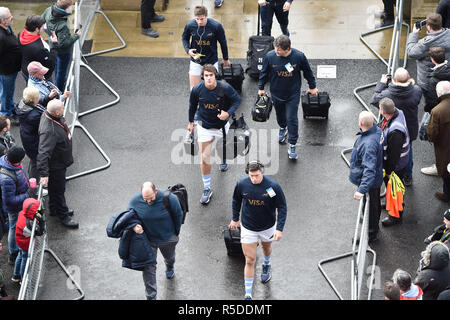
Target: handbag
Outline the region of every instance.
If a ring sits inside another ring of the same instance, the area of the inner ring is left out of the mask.
[[[427,132],[427,127],[429,123],[431,116],[432,115],[428,112],[425,112],[422,117],[419,130],[419,139],[423,141],[428,141]]]

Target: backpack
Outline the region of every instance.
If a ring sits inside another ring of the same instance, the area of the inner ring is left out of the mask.
[[[272,110],[272,102],[270,97],[266,95],[262,96],[258,95],[258,96],[254,105],[251,111],[251,116],[253,121],[260,122],[265,122],[269,120],[270,114]]]
[[[174,224],[175,225],[175,214],[171,209],[169,200],[169,196],[171,193],[175,195],[178,199],[182,210],[183,212],[182,224],[184,224],[186,216],[186,215],[189,211],[188,204],[188,196],[186,187],[182,184],[177,184],[173,186],[169,186],[167,190],[164,191],[163,198],[163,202],[164,206],[166,209],[170,214]]]

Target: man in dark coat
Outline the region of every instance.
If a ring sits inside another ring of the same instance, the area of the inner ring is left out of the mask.
[[[19,41],[21,45],[22,55],[22,66],[21,64],[22,73],[26,81],[28,81],[28,72],[27,68],[30,62],[35,61],[40,62],[44,67],[48,68],[48,72],[44,75],[46,79],[51,79],[56,62],[58,43],[56,35],[52,34],[50,38],[53,44],[51,49],[42,36],[44,31],[45,21],[40,15],[32,15],[27,18],[24,30],[19,33]]]
[[[423,300],[436,300],[441,292],[445,290],[450,284],[450,278],[449,249],[445,244],[439,241],[435,241],[428,245],[426,249],[422,254],[422,258],[416,279],[414,280],[414,284],[418,285],[423,291]]]
[[[447,169],[450,162],[450,81],[442,81],[437,84],[436,89],[439,103],[431,111],[431,117],[429,125],[427,127],[428,140],[434,144],[437,171],[439,176],[443,177],[443,193],[437,191],[435,195],[438,199],[448,203],[450,202],[450,174]]]
[[[436,86],[439,81],[450,81],[450,66],[448,62],[445,58],[445,49],[440,47],[430,47],[429,54],[430,58],[434,65],[432,69],[432,73],[428,79],[427,85],[423,91],[425,101],[424,112],[430,112],[438,103],[437,101]]]
[[[375,92],[370,103],[378,107],[378,103],[382,98],[387,97],[394,101],[395,107],[403,111],[405,117],[410,138],[410,146],[409,161],[404,173],[404,184],[409,187],[412,183],[413,162],[412,143],[418,137],[418,106],[421,100],[422,95],[422,91],[421,89],[410,76],[408,71],[403,68],[398,68],[395,72],[393,81],[389,83],[387,76],[383,75],[375,88]]]
[[[54,99],[49,102],[47,106],[47,111],[42,115],[39,128],[39,147],[37,159],[37,166],[41,176],[40,183],[44,186],[48,185],[49,206],[52,215],[58,216],[62,224],[69,228],[78,228],[78,222],[72,219],[73,211],[67,207],[65,196],[66,176],[66,169],[73,163],[72,148],[72,138],[63,116],[64,112],[64,105],[60,100]]]
[[[354,195],[354,199],[359,200],[367,193],[369,193],[369,242],[376,241],[379,228],[379,220],[381,212],[380,193],[380,188],[383,182],[383,149],[381,143],[382,130],[374,123],[373,115],[367,111],[362,111],[359,116],[359,126],[361,130],[358,134],[359,136],[354,145],[350,161],[350,173],[349,180],[359,188]]]
[[[443,27],[448,28],[450,28],[450,0],[440,0],[440,1],[437,7],[436,12],[442,16],[442,23]]]
[[[17,125],[19,120],[12,118],[12,112],[15,106],[14,99],[15,83],[18,72],[20,69],[22,56],[18,40],[11,28],[13,17],[11,14],[9,9],[4,7],[0,7],[0,98],[1,106],[0,113],[8,116],[12,120],[12,124]]]

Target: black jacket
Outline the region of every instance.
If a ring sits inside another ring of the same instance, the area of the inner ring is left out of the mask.
[[[18,40],[10,28],[6,30],[2,27],[0,27],[0,75],[9,75],[19,71],[21,69],[21,65],[22,55]]]
[[[39,172],[42,177],[48,177],[49,171],[53,170],[64,169],[68,167],[73,163],[72,148],[72,141],[69,129],[68,128],[63,117],[58,119],[53,117],[46,110],[41,117],[39,128],[39,147],[37,159],[37,165]]]
[[[52,75],[55,68],[57,55],[57,47],[51,47],[50,51],[45,48],[42,41],[39,37],[37,40],[26,44],[23,44],[22,40],[19,40],[22,52],[22,58],[21,69],[23,74],[28,77],[28,72],[27,68],[29,63],[33,61],[39,62],[45,67],[50,70],[45,74],[45,79],[50,79]],[[22,33],[26,30],[24,30],[21,33]],[[19,37],[20,39],[20,33]]]
[[[401,84],[389,83],[389,85],[379,82],[376,87],[370,103],[378,108],[379,102],[382,98],[387,97],[393,100],[395,107],[403,111],[407,125],[411,142],[417,139],[418,133],[418,106],[421,100],[422,95],[422,91],[419,86],[414,84],[414,80],[410,79],[405,85]]]
[[[436,86],[438,82],[443,81],[450,81],[450,66],[448,62],[433,70],[429,78],[426,86],[424,92],[425,103],[424,110],[426,112],[430,112],[438,103],[438,99],[436,91]]]
[[[417,285],[423,290],[423,300],[436,300],[440,293],[450,285],[450,273],[449,254],[449,250],[446,245],[441,242],[436,241],[428,245],[426,250],[423,255],[417,276],[414,282]]]
[[[440,0],[440,1],[436,10],[436,14],[437,13],[441,14],[442,18],[442,26],[445,28],[450,28],[450,0]]]
[[[26,104],[21,100],[15,109],[15,114],[19,117],[20,125],[20,135],[23,147],[27,155],[30,159],[35,160],[38,154],[39,140],[39,130],[40,120],[45,108],[39,104],[35,106],[30,106]]]
[[[114,215],[110,220],[106,229],[108,237],[115,238],[120,238],[119,248],[118,252],[119,256],[122,260],[122,266],[128,268],[135,270],[142,270],[148,265],[156,263],[156,251],[152,249],[150,242],[145,232],[141,234],[138,234],[133,231],[133,227],[137,224],[143,225],[143,224],[133,209],[131,209]]]

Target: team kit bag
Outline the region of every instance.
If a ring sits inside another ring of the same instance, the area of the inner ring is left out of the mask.
[[[241,247],[240,237],[241,239],[240,232],[240,227],[236,230],[227,229],[223,232],[225,244],[227,250],[227,254],[230,256],[243,256],[242,245]]]
[[[273,42],[275,37],[261,35],[260,30],[260,8],[258,5],[258,22],[257,35],[249,37],[249,47],[247,53],[247,67],[246,72],[250,77],[254,79],[258,79],[261,70],[263,65],[263,61],[266,54],[270,51],[274,49]]]
[[[258,122],[265,122],[269,120],[270,114],[272,110],[272,103],[271,98],[267,95],[258,95],[255,103],[252,108],[251,113],[252,120]]]
[[[234,88],[237,92],[242,93],[242,87],[243,81],[245,77],[243,68],[241,64],[232,64],[229,66],[224,66],[223,63],[220,63],[219,68],[219,78],[226,81],[228,83]]]
[[[186,216],[186,215],[189,211],[188,202],[188,196],[186,187],[182,184],[181,185],[180,183],[173,186],[170,186],[164,191],[163,196],[163,202],[164,206],[168,212],[169,212],[174,223],[175,225],[175,216],[170,207],[169,196],[171,193],[175,195],[178,199],[183,213],[182,224],[184,224]]]
[[[302,95],[301,100],[303,112],[303,118],[305,119],[308,117],[319,117],[323,118],[328,119],[329,109],[331,105],[329,96],[327,92],[319,92],[317,96],[313,96],[310,94],[306,94]]]

